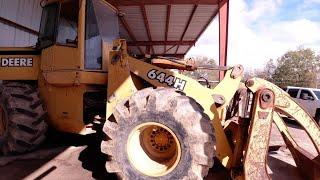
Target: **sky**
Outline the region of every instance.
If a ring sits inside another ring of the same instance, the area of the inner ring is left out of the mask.
[[[245,68],[254,69],[261,69],[269,59],[276,59],[288,51],[297,49],[299,47],[311,48],[318,54],[320,54],[320,0],[230,0],[229,15],[229,30],[228,53],[228,65],[242,64]],[[216,18],[209,26],[192,49],[188,52],[187,57],[194,56],[206,56],[218,60],[219,51],[218,50],[218,18]]]

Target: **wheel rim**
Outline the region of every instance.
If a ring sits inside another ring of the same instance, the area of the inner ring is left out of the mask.
[[[2,106],[0,104],[0,119],[1,117],[0,122],[0,137],[4,135],[6,130],[6,114]]]
[[[163,176],[170,173],[175,169],[179,162],[181,157],[181,146],[179,141],[177,137],[170,128],[159,123],[150,122],[148,123],[144,123],[134,128],[129,135],[127,143],[127,154],[131,165],[136,169],[143,174],[148,176],[155,177]]]

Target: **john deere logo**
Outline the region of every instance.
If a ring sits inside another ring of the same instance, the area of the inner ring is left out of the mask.
[[[32,67],[33,65],[33,58],[1,58],[1,67]]]

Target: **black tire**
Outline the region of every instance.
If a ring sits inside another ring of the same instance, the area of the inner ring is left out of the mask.
[[[5,130],[0,138],[1,138],[0,145],[1,152],[6,155],[11,154],[15,154],[27,152],[32,150],[44,141],[47,128],[45,121],[47,114],[42,102],[39,97],[39,93],[35,87],[26,83],[20,82],[8,81],[1,85],[1,92],[0,105],[3,110],[4,114],[4,118]]]
[[[127,100],[117,105],[114,110],[114,122],[108,120],[104,126],[104,131],[111,140],[102,142],[101,148],[102,152],[109,155],[111,160],[106,162],[106,168],[108,172],[116,173],[120,178],[127,179],[163,179],[167,180],[178,179],[201,179],[206,176],[209,170],[213,166],[214,148],[215,140],[213,127],[207,115],[203,114],[203,109],[192,99],[176,92],[174,89],[162,88],[154,89],[152,87],[138,91]],[[137,126],[148,122],[159,123],[169,128],[175,134],[181,145],[181,157],[177,165],[171,172],[159,177],[148,176],[141,173],[130,164],[126,150],[126,146],[129,134]]]

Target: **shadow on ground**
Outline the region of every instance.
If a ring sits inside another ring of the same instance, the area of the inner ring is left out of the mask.
[[[301,180],[303,179],[299,173],[299,170],[294,166],[277,158],[273,157],[269,155],[268,158],[268,162],[271,172],[269,172],[269,177],[270,175],[271,179],[284,179],[297,180]],[[288,173],[283,173],[283,172],[287,172]]]
[[[10,156],[4,157],[0,155],[0,180],[5,179],[10,179],[11,180],[27,178],[39,169],[51,163],[52,160],[60,155],[61,153],[66,152],[69,147],[83,147],[84,149],[78,154],[76,154],[78,159],[81,163],[82,167],[92,173],[92,178],[97,179],[116,179],[115,174],[108,173],[105,169],[105,163],[108,157],[100,151],[100,145],[103,138],[105,138],[103,133],[96,133],[87,135],[83,135],[68,133],[63,133],[55,131],[50,129],[47,134],[47,139],[43,145],[34,151],[26,154],[14,156]],[[42,173],[37,175],[35,179],[44,179],[54,171],[58,168],[54,164],[52,166]],[[102,132],[102,125],[97,124],[93,126],[98,132]],[[66,162],[71,164],[75,162]],[[85,180],[88,177],[84,177]]]
[[[57,156],[57,155],[61,153],[67,149],[67,147],[55,147],[50,145],[46,142],[40,149],[35,150],[35,152],[32,152],[21,155],[13,156],[0,156],[0,180],[8,180],[6,179],[14,180],[18,180],[22,179],[26,177],[37,170]]]
[[[100,145],[102,140],[106,138],[102,130],[102,125],[98,124],[94,124],[93,129],[101,133],[95,133],[87,135],[74,134],[70,133],[60,133],[53,131],[54,130],[49,131],[49,136],[48,140],[54,144],[60,146],[86,146],[86,148],[80,152],[78,160],[82,162],[82,167],[88,171],[92,172],[92,177],[96,179],[116,179],[116,175],[109,173],[105,170],[105,164],[108,158],[108,156],[102,153],[100,149]]]

